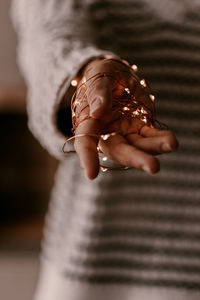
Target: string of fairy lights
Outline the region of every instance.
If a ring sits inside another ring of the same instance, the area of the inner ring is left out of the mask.
[[[73,128],[72,129],[73,136],[67,139],[64,144],[62,149],[64,153],[68,153],[72,151],[65,151],[65,145],[74,139],[86,136],[90,136],[105,140],[114,135],[121,133],[115,132],[99,134],[76,134],[76,130],[80,123],[91,118],[89,115],[89,105],[87,99],[86,92],[92,82],[93,85],[95,81],[102,77],[110,77],[118,86],[120,90],[120,96],[112,98],[112,110],[118,119],[123,118],[136,118],[143,122],[146,125],[153,127],[157,123],[161,127],[166,126],[156,120],[155,105],[155,97],[152,93],[144,78],[141,77],[138,73],[138,68],[135,64],[131,66],[125,59],[117,60],[109,56],[104,56],[104,59],[114,60],[127,66],[127,71],[121,70],[116,70],[113,72],[106,72],[98,73],[86,79],[85,75],[82,79],[75,78],[71,81],[71,85],[75,90],[71,100],[72,124]],[[128,167],[118,165],[113,168],[110,164],[105,165],[109,160],[103,153],[98,144],[97,149],[99,153],[100,167],[103,172],[113,169],[128,169]],[[134,86],[128,86],[119,78],[123,72],[129,74],[135,83]],[[142,87],[142,93],[143,97],[137,97],[136,90],[138,87]]]

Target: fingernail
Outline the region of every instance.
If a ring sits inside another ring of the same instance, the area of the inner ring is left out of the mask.
[[[144,171],[151,174],[152,173],[150,168],[147,166],[143,166],[142,169]]]
[[[171,144],[165,143],[162,145],[162,151],[167,152],[168,152],[172,151],[172,147],[169,145]]]
[[[102,98],[100,97],[96,97],[96,99],[95,97],[91,103],[90,111],[90,115],[99,110],[102,106]]]

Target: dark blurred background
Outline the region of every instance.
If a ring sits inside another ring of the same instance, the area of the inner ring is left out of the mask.
[[[16,37],[9,16],[10,0],[0,0],[0,106],[0,139],[1,143],[0,150],[0,243],[0,298],[3,300],[30,300],[34,288],[38,272],[40,243],[44,219],[44,214],[47,208],[50,192],[53,182],[53,177],[56,167],[56,161],[51,157],[47,153],[32,136],[27,127],[26,102],[26,89],[23,80],[20,75],[15,61],[16,57]]]

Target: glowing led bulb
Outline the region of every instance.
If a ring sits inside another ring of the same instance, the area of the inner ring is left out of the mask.
[[[136,116],[134,115],[139,115],[139,113],[136,109],[136,111],[133,111],[133,115]]]
[[[100,151],[100,147],[98,145],[97,147],[97,151],[99,152]]]
[[[141,111],[142,114],[147,114],[147,112],[142,106]]]
[[[76,87],[78,83],[77,80],[74,79],[71,81],[71,85],[75,87]]]
[[[126,107],[123,107],[124,112],[125,111],[129,111],[130,109],[129,108],[125,106]]]
[[[111,134],[110,132],[110,136],[115,136],[116,134],[116,132],[112,132]]]
[[[108,159],[106,156],[102,158],[103,161],[107,161]]]
[[[76,105],[80,102],[77,100],[79,99],[75,100],[74,105]]]
[[[82,83],[86,83],[86,78],[84,77],[83,76]]]
[[[129,95],[130,93],[130,89],[129,88],[125,88],[125,90]]]
[[[109,168],[101,167],[101,171],[104,172],[106,172],[108,169]]]
[[[74,117],[76,116],[75,112],[71,115]]]
[[[146,123],[147,123],[147,119],[145,115],[141,120],[142,121]]]
[[[155,96],[151,94],[149,95],[153,103],[155,100]]]
[[[107,135],[101,135],[101,136],[103,140],[107,140],[109,138],[109,134],[105,134]]]
[[[131,67],[136,73],[138,70],[137,64],[136,66],[135,64],[131,66]]]
[[[140,84],[144,87],[146,87],[146,83],[144,79],[143,78],[140,82]]]

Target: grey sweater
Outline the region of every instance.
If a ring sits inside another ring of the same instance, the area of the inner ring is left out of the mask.
[[[57,173],[47,216],[45,234],[43,242],[42,264],[51,264],[65,278],[67,293],[75,295],[65,299],[73,300],[154,299],[200,299],[200,130],[200,2],[196,0],[181,1],[173,0],[79,0],[14,0],[12,7],[12,18],[19,36],[18,61],[28,87],[28,104],[29,126],[35,136],[47,150],[61,161]],[[109,53],[118,55],[137,65],[144,77],[151,86],[156,97],[157,117],[175,132],[180,142],[180,147],[177,152],[160,157],[161,169],[159,174],[151,176],[135,169],[124,172],[109,172],[102,174],[93,182],[88,181],[80,168],[76,155],[64,156],[61,151],[65,137],[56,124],[57,115],[62,97],[73,77],[87,60],[93,57]]]

